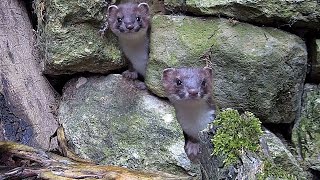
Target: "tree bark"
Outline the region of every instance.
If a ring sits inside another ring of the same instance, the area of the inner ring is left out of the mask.
[[[36,47],[36,38],[29,18],[25,7],[23,1],[19,0],[1,0],[0,4],[0,88],[4,96],[4,107],[9,109],[10,113],[2,109],[0,118],[2,126],[4,129],[4,138],[8,140],[12,140],[33,146],[40,147],[46,149],[49,147],[49,140],[51,135],[56,131],[58,124],[53,112],[57,104],[57,98],[55,92],[41,72],[41,60]]]

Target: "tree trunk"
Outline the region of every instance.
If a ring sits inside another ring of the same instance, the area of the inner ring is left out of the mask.
[[[41,60],[36,47],[36,38],[25,7],[22,0],[1,0],[0,3],[0,86],[4,99],[2,103],[0,99],[2,105],[0,111],[0,128],[2,124],[5,140],[12,140],[33,146],[40,147],[46,149],[49,147],[49,138],[54,133],[58,126],[55,116],[52,112],[56,106],[56,95],[53,89],[41,72]]]

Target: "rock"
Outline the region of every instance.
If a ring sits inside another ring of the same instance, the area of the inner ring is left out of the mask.
[[[185,11],[193,13],[197,15],[205,15],[224,16],[247,22],[256,23],[267,25],[273,25],[293,27],[299,27],[315,29],[319,29],[320,23],[320,9],[319,2],[314,0],[288,0],[284,1],[272,0],[225,0],[216,1],[208,0],[188,0],[184,1],[178,0],[165,0],[165,4],[167,9],[175,11]]]
[[[298,121],[296,122],[292,131],[292,140],[295,146],[300,157],[305,163],[308,168],[313,167],[320,167],[320,131],[319,133],[320,125],[320,86],[308,84],[306,84],[304,89],[302,109],[302,114]]]
[[[116,0],[118,1],[114,4],[122,3],[133,2],[137,3],[141,3],[143,2],[148,4],[151,10],[151,14],[163,13],[165,12],[164,1],[162,0]]]
[[[279,123],[289,123],[294,121],[298,117],[303,83],[306,75],[307,59],[307,53],[305,44],[300,38],[296,36],[277,29],[253,26],[245,23],[232,24],[230,21],[220,18],[195,18],[183,16],[154,16],[153,21],[153,26],[151,34],[150,55],[146,80],[147,85],[152,92],[162,97],[165,95],[160,81],[163,69],[168,67],[197,66],[212,65],[214,72],[214,94],[218,107],[225,108],[236,108],[251,111],[264,122]]]
[[[68,0],[42,1],[38,0],[36,3],[36,11],[39,18],[38,19],[41,48],[45,57],[45,64],[44,69],[46,74],[69,74],[79,72],[105,73],[117,69],[124,67],[127,64],[121,58],[121,53],[118,47],[116,38],[111,32],[107,32],[105,37],[100,37],[99,32],[100,27],[103,25],[104,19],[103,9],[107,8],[104,0],[91,0],[83,2],[79,2],[78,0]],[[46,10],[44,13],[44,7]]]
[[[279,138],[269,131],[268,130],[264,130],[264,134],[261,141],[265,142],[265,146],[263,150],[264,152],[268,152],[268,156],[269,160],[271,157],[271,161],[267,162],[265,160],[265,166],[266,170],[265,174],[276,175],[280,176],[286,179],[290,178],[307,179],[308,175],[306,172],[304,172],[297,160],[289,150],[289,146],[288,148]],[[270,165],[271,162],[275,165]]]
[[[313,45],[314,47],[311,48],[310,57],[311,55],[311,74],[310,72],[311,80],[312,82],[316,82],[319,83],[320,81],[320,39],[317,39]]]
[[[59,119],[65,130],[67,138],[77,154],[82,157],[91,159],[100,164],[105,164],[122,166],[134,169],[158,170],[178,175],[185,175],[185,169],[190,170],[191,166],[190,162],[184,152],[184,142],[181,129],[175,118],[173,107],[166,101],[158,99],[146,91],[140,91],[136,89],[132,82],[122,78],[122,75],[109,75],[105,77],[80,78],[71,80],[65,87],[59,113]]]

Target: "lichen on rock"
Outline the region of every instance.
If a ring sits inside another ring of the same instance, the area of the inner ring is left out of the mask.
[[[302,109],[302,114],[298,121],[296,122],[292,131],[292,140],[294,144],[300,159],[307,168],[315,167],[319,167],[320,163],[320,131],[319,133],[320,125],[320,88],[316,85],[306,84],[304,90]]]
[[[264,134],[262,139],[265,143],[264,151],[268,153],[262,156],[264,163],[260,176],[260,178],[264,179],[267,177],[273,178],[288,179],[308,179],[309,175],[302,167],[299,162],[296,158],[291,152],[289,147],[285,145],[282,141],[271,132],[267,130],[264,130]]]
[[[107,32],[105,37],[101,37],[99,33],[99,29],[103,23],[104,19],[104,14],[103,14],[106,4],[106,2],[102,0],[89,0],[91,1],[73,0],[69,1],[61,0],[47,1],[37,0],[36,3],[37,15],[43,18],[38,18],[39,36],[42,52],[45,58],[44,70],[46,74],[69,74],[81,72],[106,73],[113,70],[125,67],[126,63],[121,57],[121,52],[118,46],[116,37],[111,32]]]
[[[66,136],[76,153],[82,157],[91,159],[98,163],[124,166],[133,169],[159,170],[179,175],[185,175],[185,170],[191,170],[192,166],[183,149],[184,143],[182,132],[178,123],[175,118],[174,109],[169,103],[156,97],[145,91],[141,91],[135,88],[131,81],[125,79],[120,75],[112,74],[104,77],[78,78],[72,80],[65,86],[61,104],[59,110],[59,119],[65,130]]]
[[[274,0],[216,0],[188,0],[184,1],[178,0],[165,0],[165,4],[167,9],[172,11],[189,12],[199,15],[206,16],[224,16],[242,21],[267,25],[273,25],[293,27],[302,27],[317,30],[320,24],[320,8],[319,3],[315,0],[288,0],[284,1]]]
[[[290,123],[298,118],[301,99],[301,95],[304,81],[306,76],[307,64],[307,53],[305,44],[302,39],[296,36],[274,28],[259,27],[244,23],[233,24],[228,20],[221,18],[201,18],[182,16],[162,16],[158,15],[153,18],[153,26],[151,34],[150,53],[150,57],[147,72],[146,83],[150,90],[159,96],[165,96],[164,92],[161,85],[161,78],[163,69],[170,67],[202,67],[207,65],[212,67],[214,71],[214,98],[218,106],[222,108],[232,107],[238,109],[249,110],[259,117],[263,122],[276,123]]]
[[[311,67],[310,78],[311,78],[313,82],[320,82],[320,39],[315,39],[317,40],[314,40],[311,46],[309,54],[311,61]]]

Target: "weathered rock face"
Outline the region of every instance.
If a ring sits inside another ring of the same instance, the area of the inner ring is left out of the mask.
[[[302,112],[301,116],[298,121],[295,125],[293,130],[292,139],[297,149],[299,155],[309,168],[316,168],[319,172],[320,168],[320,131],[319,133],[320,125],[320,87],[315,85],[306,84],[304,89],[303,102]]]
[[[308,174],[305,172],[303,170],[300,166],[300,165],[296,159],[285,144],[276,136],[274,134],[267,130],[265,130],[264,133],[263,137],[262,137],[265,142],[266,147],[262,147],[265,149],[262,151],[270,153],[268,155],[272,160],[272,161],[278,168],[274,169],[270,168],[271,173],[274,170],[278,170],[282,171],[281,174],[285,173],[290,176],[291,175],[297,177],[299,177],[299,179],[307,179]]]
[[[151,49],[146,80],[147,85],[151,91],[160,96],[165,96],[160,82],[163,69],[168,67],[197,66],[204,66],[206,63],[211,64],[214,71],[214,94],[218,107],[227,108],[232,107],[251,111],[260,118],[263,122],[286,123],[294,121],[297,117],[301,100],[302,86],[305,78],[307,62],[307,54],[305,43],[298,37],[273,28],[262,28],[243,23],[233,24],[227,20],[215,18],[205,19],[180,16],[154,16],[150,47]]]
[[[207,0],[188,0],[184,1],[178,0],[165,0],[165,4],[167,9],[172,10],[184,11],[191,12],[198,15],[204,15],[225,16],[237,19],[243,21],[264,24],[271,24],[281,26],[285,25],[291,27],[302,27],[306,28],[319,29],[320,23],[320,9],[319,2],[315,0],[288,0],[284,1],[274,0],[221,0],[217,1]]]
[[[75,152],[83,157],[92,159],[99,163],[117,165],[135,169],[160,170],[178,175],[185,172],[182,168],[190,169],[190,163],[183,149],[184,143],[182,132],[175,118],[173,107],[165,101],[159,99],[144,91],[138,91],[131,82],[123,79],[121,75],[109,75],[105,77],[80,78],[72,80],[65,86],[63,97],[59,111],[59,119],[65,130],[66,135],[75,150]]]
[[[99,33],[99,29],[103,23],[104,16],[103,11],[106,5],[104,0],[91,0],[87,1],[73,0],[69,1],[63,0],[46,1],[44,2],[39,0],[36,2],[40,36],[40,40],[45,58],[45,73],[50,74],[66,74],[78,72],[84,72],[105,73],[111,70],[117,69],[125,66],[125,62],[121,58],[121,53],[118,47],[116,37],[110,32],[106,33],[106,37],[100,37]],[[44,14],[44,8],[46,8],[46,13]]]
[[[317,50],[317,62],[320,63],[320,39],[318,39],[316,40]]]
[[[141,3],[143,2],[148,4],[151,10],[151,14],[164,13],[165,9],[164,5],[164,1],[162,0],[117,0],[115,4],[124,3],[130,2]]]
[[[315,45],[314,49],[311,49],[315,52],[312,54],[311,55],[312,59],[310,60],[312,61],[311,64],[312,68],[311,69],[311,77],[313,82],[320,82],[320,39],[317,39],[315,42],[314,47]]]

